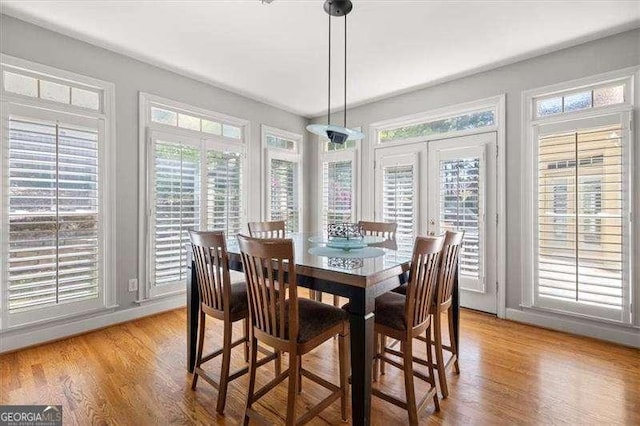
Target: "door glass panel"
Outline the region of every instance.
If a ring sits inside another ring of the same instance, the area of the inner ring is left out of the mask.
[[[439,227],[440,231],[451,230],[464,231],[465,233],[459,260],[459,273],[463,276],[475,278],[479,285],[471,290],[482,290],[482,259],[480,223],[482,203],[481,196],[480,157],[469,157],[443,160],[439,161],[439,196],[440,204]]]

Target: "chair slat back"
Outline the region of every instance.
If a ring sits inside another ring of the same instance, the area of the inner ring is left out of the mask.
[[[222,311],[229,308],[230,290],[230,279],[228,263],[228,257],[225,237],[222,231],[205,232],[189,231],[202,303],[211,308],[217,310]]]
[[[280,238],[280,239],[285,238],[285,221],[266,221],[264,222],[249,222],[248,227],[250,236],[254,238],[269,238],[273,239]]]
[[[445,303],[451,299],[455,282],[455,276],[458,266],[458,259],[464,236],[464,231],[459,232],[445,231],[443,246],[440,264],[437,288],[436,303],[441,304]]]
[[[243,235],[238,235],[239,246],[244,270],[246,277],[250,316],[254,327],[275,338],[296,341],[298,333],[298,307],[295,264],[293,243],[292,239],[272,239],[254,238]],[[288,289],[289,317],[287,325],[285,315],[286,288]],[[290,330],[287,337],[285,329]]]
[[[406,296],[406,314],[408,330],[420,326],[428,321],[435,294],[438,274],[438,270],[440,255],[444,239],[443,237],[417,237],[414,246],[410,274]]]
[[[360,226],[364,235],[381,236],[388,240],[396,240],[397,223],[385,222],[381,222],[359,221],[358,223]]]

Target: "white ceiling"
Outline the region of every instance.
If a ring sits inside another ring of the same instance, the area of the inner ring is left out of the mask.
[[[262,5],[260,0],[232,1],[213,0],[203,1],[128,1],[2,0],[2,12],[237,92],[307,117],[313,117],[326,112],[327,50],[327,16],[322,9],[323,0],[275,0],[271,5]],[[640,1],[432,1],[354,0],[354,10],[349,16],[349,65],[348,88],[349,105],[359,104],[417,87],[525,58],[638,26],[640,21]],[[342,20],[335,19],[334,26],[333,108],[342,103]]]

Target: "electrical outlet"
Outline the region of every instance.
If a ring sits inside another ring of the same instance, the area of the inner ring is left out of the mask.
[[[137,278],[133,278],[128,280],[128,286],[129,292],[133,292],[138,290],[138,282]]]

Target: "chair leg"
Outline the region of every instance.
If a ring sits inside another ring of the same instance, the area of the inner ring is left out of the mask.
[[[226,397],[229,379],[229,375],[231,354],[232,328],[232,323],[225,320],[224,325],[223,345],[222,364],[220,378],[216,411],[220,414],[223,414],[226,403]]]
[[[433,397],[434,401],[435,411],[440,411],[439,401],[435,381],[435,375],[433,365],[432,342],[431,331],[431,327],[430,325],[426,332],[426,345],[428,368],[429,376],[430,380],[430,384],[435,391]]]
[[[441,314],[441,313],[436,311],[434,314],[434,329],[435,351],[437,368],[441,394],[443,399],[447,398],[448,394],[448,389],[446,380],[446,376],[444,358],[442,344]]]
[[[455,357],[454,364],[454,370],[456,374],[460,374],[460,371],[458,361],[459,360],[456,342],[457,338],[453,322],[453,309],[451,306],[448,310],[447,315],[449,330],[450,341],[450,345],[452,353]]]
[[[280,375],[281,374],[282,364],[282,352],[280,351],[276,351],[276,358],[274,362],[275,375],[276,377]]]
[[[300,354],[298,357],[298,372],[297,370],[298,378],[298,393],[299,395],[302,391],[302,357]]]
[[[385,351],[387,338],[385,335],[381,335],[381,346],[382,350],[381,351],[383,355]],[[385,375],[386,371],[385,366],[385,362],[382,358],[380,361],[380,373],[381,375]]]
[[[373,382],[378,382],[378,375],[380,367],[380,356],[381,352],[380,345],[380,340],[381,334],[374,332],[374,355],[373,370],[373,374],[372,378]]]
[[[413,370],[412,342],[408,341],[403,344],[403,358],[404,370],[405,388],[407,407],[409,418],[409,425],[417,425],[418,421],[416,401]]]
[[[244,348],[244,358],[245,362],[248,362],[249,360],[249,318],[245,318],[243,321],[243,334],[245,341],[243,346]]]
[[[191,389],[195,391],[198,379],[197,367],[198,369],[201,364],[202,353],[203,349],[205,329],[206,317],[205,313],[201,310],[200,312],[198,324],[198,343],[197,347],[195,368],[194,369],[192,378]]]
[[[258,348],[257,345],[257,339],[250,337],[250,348],[249,371],[249,382],[247,392],[247,396],[244,415],[243,424],[246,426],[249,424],[249,417],[247,414],[248,411],[252,406],[254,395],[255,385],[256,379],[257,357]]]
[[[333,306],[335,307],[339,307],[340,303],[340,299],[339,296],[335,295],[333,297]]]
[[[348,389],[349,390],[348,380],[349,372],[349,344],[348,337],[341,334],[339,337],[339,359],[341,398],[341,413],[343,421],[347,421]]]
[[[295,406],[297,394],[298,384],[297,385],[300,358],[294,353],[290,353],[289,377],[288,378],[289,382],[287,402],[286,426],[292,426],[296,424],[296,413]]]

